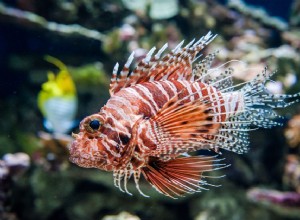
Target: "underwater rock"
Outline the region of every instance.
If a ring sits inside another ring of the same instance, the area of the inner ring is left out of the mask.
[[[244,81],[250,80],[254,78],[256,74],[255,73],[267,66],[271,66],[271,70],[280,73],[275,75],[274,82],[268,83],[268,88],[275,93],[283,93],[292,88],[300,86],[297,80],[297,69],[300,68],[300,56],[297,49],[288,44],[284,44],[273,48],[268,45],[269,42],[262,36],[258,35],[258,30],[244,30],[243,32],[233,37],[226,43],[221,39],[218,46],[211,47],[210,50],[215,50],[219,51],[217,58],[220,62],[224,62],[228,61],[233,68],[234,66],[234,72],[233,74],[236,79]],[[221,67],[219,68],[224,68],[227,66]]]
[[[272,17],[268,15],[266,11],[260,8],[255,7],[251,6],[248,5],[241,0],[229,0],[228,3],[228,5],[229,7],[234,9],[247,16],[253,17],[253,18],[258,20],[263,24],[274,28],[280,31],[282,31],[287,30],[288,26],[288,24],[282,20],[276,17]]]
[[[152,19],[167,19],[172,17],[178,14],[179,10],[179,5],[178,0],[163,0],[165,1],[157,0],[152,0],[151,3],[149,15]]]
[[[228,20],[227,14],[228,16],[227,10],[224,14],[224,8],[219,5],[214,1],[190,1],[184,6],[186,7],[181,7],[180,11],[181,19],[185,19],[186,24],[185,22],[184,24],[188,27],[190,33],[188,34],[191,36],[198,36],[199,34],[199,30],[207,30],[216,29],[217,24],[219,19],[224,21],[227,22]],[[181,26],[181,31],[184,32],[186,31],[186,28],[182,27]],[[207,11],[211,11],[208,14]],[[220,16],[215,16],[217,14]]]
[[[140,10],[142,11],[146,10],[146,8],[147,4],[148,4],[146,0],[122,0],[123,3],[126,8],[130,10],[136,11]]]
[[[123,211],[124,212],[121,212],[117,215],[108,215],[102,218],[102,220],[140,220],[140,218],[127,212]]]
[[[140,14],[141,13],[144,15],[148,14],[147,13],[147,9],[150,8],[149,15],[150,19],[167,19],[172,17],[178,14],[179,10],[179,5],[178,0],[163,0],[165,1],[155,0],[148,1],[146,0],[122,0],[124,6],[130,10],[135,11]]]
[[[180,41],[182,34],[179,28],[176,24],[172,22],[168,22],[165,24],[158,23],[148,24],[153,26],[152,27],[151,31],[147,30],[139,20],[131,19],[132,15],[130,19],[131,24],[123,24],[120,28],[112,30],[107,36],[109,36],[102,45],[103,50],[108,54],[113,54],[114,59],[123,60],[123,53],[128,53],[135,52],[135,63],[141,61],[146,55],[151,48],[151,43],[161,46],[167,41],[170,49],[173,49]]]
[[[9,170],[10,175],[15,176],[22,174],[29,166],[30,164],[30,158],[27,154],[20,152],[19,153],[11,154],[6,154],[3,156],[3,160],[5,165]]]
[[[209,220],[214,219],[218,220],[229,219],[243,219],[247,220],[258,219],[272,219],[272,215],[271,215],[265,210],[261,208],[254,205],[247,201],[245,193],[243,189],[241,189],[239,185],[234,185],[229,182],[225,182],[219,190],[215,191],[210,191],[202,192],[201,196],[197,198],[194,198],[189,202],[192,216],[194,220]]]
[[[41,166],[36,166],[34,170],[29,179],[33,195],[31,203],[34,207],[34,213],[30,213],[29,217],[30,216],[37,215],[39,219],[49,219],[49,215],[50,216],[55,213],[55,210],[62,206],[64,202],[66,202],[68,198],[72,193],[76,182],[70,175],[73,174],[67,169],[56,171],[46,170]]]
[[[279,47],[274,49],[270,49],[269,55],[270,54],[271,56],[271,54],[275,57],[279,59],[280,58],[293,59],[297,62],[299,62],[300,60],[300,56],[298,52],[294,48],[289,45],[282,45]]]
[[[0,160],[0,179],[5,179],[9,174],[9,170],[4,161],[2,160]]]
[[[283,81],[283,85],[286,87],[284,88],[289,88],[291,87],[297,83],[297,77],[295,73],[287,73],[284,78]]]
[[[70,72],[75,83],[78,88],[78,90],[82,89],[82,87],[89,87],[93,86],[102,87],[108,87],[109,82],[109,78],[106,73],[103,66],[103,63],[99,62],[95,62],[93,63],[89,63],[79,66],[76,67],[72,66],[69,67]]]
[[[299,218],[300,214],[300,194],[295,192],[283,192],[275,190],[266,189],[258,188],[253,188],[248,191],[247,194],[248,199],[252,201],[268,208],[272,210],[282,216],[288,217]]]
[[[10,201],[11,200],[12,200],[11,196],[11,192],[13,189],[15,182],[29,167],[30,163],[30,159],[28,155],[24,153],[20,152],[19,153],[11,154],[5,154],[0,162],[0,219],[7,220],[17,220],[17,218],[15,214],[11,212]]]
[[[294,115],[288,122],[288,124],[285,130],[284,134],[290,147],[294,148],[297,147],[299,148],[300,146],[300,114],[296,114],[298,115]]]
[[[45,133],[47,132],[39,131],[38,135],[40,139],[42,147],[43,148],[38,151],[42,154],[38,156],[37,151],[35,154],[35,163],[37,163],[41,165],[46,169],[44,170],[56,170],[65,169],[69,164],[68,159],[69,155],[67,146],[71,143],[72,139],[73,140],[71,136],[64,134],[54,133],[56,134]]]
[[[126,41],[133,40],[136,35],[136,31],[135,29],[132,25],[128,24],[126,24],[126,23],[122,25],[120,29],[120,38],[122,41]]]
[[[291,154],[287,156],[286,161],[284,168],[284,172],[283,181],[286,185],[293,188],[296,192],[300,194],[300,157],[296,155]]]
[[[121,49],[120,48],[122,45],[120,30],[119,29],[115,29],[109,32],[107,36],[108,36],[104,41],[102,45],[102,49],[105,53],[110,54],[117,52]]]
[[[290,25],[295,27],[299,27],[300,25],[300,12],[299,14],[300,8],[300,0],[294,0],[293,3],[292,8],[291,6],[290,21]]]
[[[283,192],[275,190],[268,189],[254,188],[250,190],[249,190],[247,194],[248,198],[254,201],[263,201],[281,205],[284,206],[296,207],[300,207],[300,194],[293,192]]]
[[[284,93],[283,90],[283,86],[282,82],[278,81],[269,81],[271,82],[267,82],[266,85],[267,90],[273,94],[280,94]]]
[[[292,47],[298,49],[299,51],[300,47],[300,30],[299,28],[297,29],[291,29],[293,30],[283,32],[282,35],[283,40],[284,40],[289,43]],[[300,3],[299,4],[300,6]]]
[[[86,28],[78,24],[62,24],[50,21],[48,21],[43,17],[36,14],[28,11],[24,11],[16,8],[9,7],[2,3],[0,3],[0,18],[3,17],[8,21],[26,26],[37,29],[44,29],[62,35],[76,36],[76,35],[85,37],[100,41],[102,41],[105,39],[105,35],[96,30]]]

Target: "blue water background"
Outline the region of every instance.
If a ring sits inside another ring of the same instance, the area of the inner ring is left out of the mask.
[[[279,17],[285,20],[288,20],[290,15],[290,10],[294,1],[295,0],[244,0],[245,3],[249,5],[259,7],[265,9],[268,13],[269,15]],[[227,0],[217,0],[223,4],[227,4]]]

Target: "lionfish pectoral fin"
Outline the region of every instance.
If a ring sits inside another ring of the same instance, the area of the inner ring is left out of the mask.
[[[194,151],[203,148],[211,148],[214,144],[214,139],[220,127],[219,123],[214,121],[210,108],[207,104],[201,100],[190,100],[187,102],[183,102],[174,97],[164,105],[160,111],[150,119],[153,121],[154,130],[157,134],[155,135],[158,137],[156,150],[152,151],[152,156],[158,156],[162,154],[174,154]]]
[[[203,190],[207,190],[206,185],[215,186],[208,183],[203,179],[210,176],[205,176],[201,175],[205,172],[209,172],[229,166],[228,165],[220,163],[221,159],[218,159],[214,156],[192,156],[190,157],[184,157],[178,158],[164,162],[156,159],[153,159],[147,166],[142,169],[142,172],[147,181],[159,192],[165,195],[175,199],[175,198],[185,196],[183,195],[187,193],[192,194],[199,191]]]

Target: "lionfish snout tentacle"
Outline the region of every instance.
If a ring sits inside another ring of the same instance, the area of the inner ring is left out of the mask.
[[[132,195],[133,194],[129,192],[127,186],[128,182],[132,175],[133,175],[135,184],[138,191],[141,195],[145,197],[149,197],[148,195],[144,194],[141,190],[139,186],[139,181],[141,174],[141,168],[137,168],[135,171],[129,164],[127,168],[126,168],[114,171],[113,175],[114,179],[114,185],[121,191],[126,193],[130,195]],[[123,186],[124,188],[121,187],[122,183],[123,180]]]
[[[124,170],[119,170],[115,171],[113,175],[114,177],[114,185],[118,188],[119,188],[120,191],[125,192],[122,188],[121,186],[121,182],[124,176]]]
[[[142,192],[139,186],[139,182],[141,174],[141,168],[140,168],[136,170],[135,170],[133,174],[134,176],[134,181],[137,189],[140,194],[145,197],[151,197],[147,195]]]
[[[113,174],[114,186],[118,188],[117,181],[118,171],[113,171]]]
[[[125,171],[124,180],[124,189],[127,194],[131,195],[133,194],[129,192],[127,188],[127,184],[129,179],[130,179],[131,175],[131,171],[132,170],[128,169]]]

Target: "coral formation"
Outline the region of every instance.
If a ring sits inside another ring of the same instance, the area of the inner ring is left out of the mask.
[[[15,182],[28,168],[30,164],[30,159],[28,155],[24,153],[18,152],[20,153],[10,154],[5,154],[1,160],[0,161],[0,219],[14,220],[18,219],[15,213],[11,212],[11,200],[10,196]]]
[[[253,17],[253,18],[258,20],[263,24],[277,29],[283,31],[287,29],[288,28],[288,24],[281,19],[274,17],[269,16],[264,9],[260,8],[253,7],[246,4],[241,0],[229,0],[228,3],[229,7],[233,8],[237,10],[241,13],[247,16]]]
[[[22,21],[28,23],[33,26],[40,28],[46,29],[50,31],[57,32],[60,34],[65,35],[82,35],[82,36],[101,41],[103,41],[105,37],[103,34],[95,30],[89,29],[77,24],[71,25],[60,24],[55,22],[48,21],[44,18],[38,15],[31,12],[25,11],[23,11],[19,9],[8,7],[1,3],[0,4],[0,13],[2,17],[6,17],[6,19],[18,20],[17,21],[17,22],[21,22]]]
[[[140,218],[129,213],[122,211],[124,212],[122,212],[117,215],[108,215],[102,218],[102,220],[140,220]]]
[[[295,148],[300,148],[300,115],[298,114],[296,115],[295,115],[288,121],[288,125],[286,129],[285,128],[285,133],[284,133],[290,147]]]
[[[300,211],[299,212],[300,202],[300,194],[293,192],[283,192],[274,190],[257,188],[252,188],[254,189],[249,190],[247,194],[247,195],[249,199],[262,205],[279,214],[279,215],[291,218],[295,218],[299,217]]]

